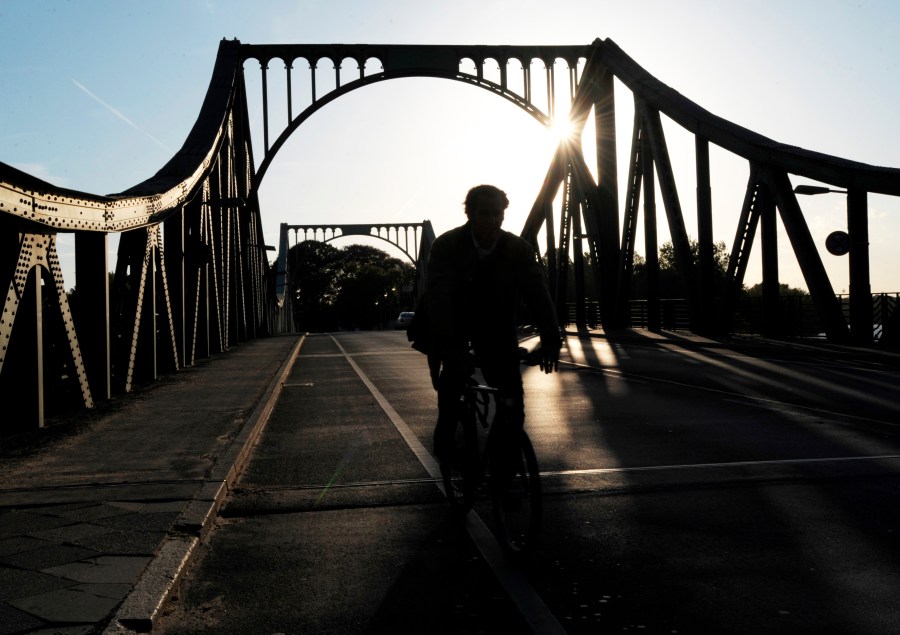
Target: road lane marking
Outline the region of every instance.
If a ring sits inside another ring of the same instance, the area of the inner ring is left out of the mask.
[[[565,631],[541,598],[524,577],[508,560],[493,535],[475,511],[471,510],[466,516],[465,525],[476,546],[534,633],[541,635],[565,635]],[[360,367],[354,361],[334,336],[330,336],[348,362],[369,390],[430,476],[435,479],[437,487],[444,493],[439,465],[435,458],[429,453],[406,423]]]
[[[590,475],[610,473],[699,469],[780,465],[790,465],[877,460],[887,460],[900,459],[900,454],[881,455],[795,459],[742,461],[668,465],[633,467],[595,468],[552,471],[542,471],[540,476],[567,476]]]
[[[900,460],[900,454],[887,454],[883,455],[870,455],[797,459],[782,459],[747,461],[717,462],[686,464],[674,464],[647,466],[591,468],[540,471],[541,477],[581,476],[636,472],[693,470],[724,468],[779,466],[889,460]],[[267,486],[266,491],[277,491],[288,490],[292,491],[381,487],[426,484],[432,484],[441,487],[443,478],[438,477],[346,482],[338,484]]]
[[[413,432],[388,401],[364,372],[356,363],[333,335],[329,335],[333,340],[345,358],[369,390],[375,399],[388,416],[392,423],[428,473],[433,478],[440,479],[441,477],[438,463],[422,444]]]

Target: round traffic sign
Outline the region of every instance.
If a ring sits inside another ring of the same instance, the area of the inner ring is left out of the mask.
[[[850,238],[847,232],[841,231],[835,231],[827,236],[825,244],[827,250],[833,255],[839,256],[846,255],[850,250]]]

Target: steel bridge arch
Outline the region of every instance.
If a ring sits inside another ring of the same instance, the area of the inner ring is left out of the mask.
[[[555,107],[555,63],[562,59],[567,65],[570,85],[569,96],[573,98],[579,63],[590,56],[591,46],[477,46],[355,45],[259,45],[241,44],[240,51],[242,66],[252,59],[258,62],[263,76],[264,130],[264,154],[256,173],[256,188],[260,185],[272,161],[294,131],[316,112],[340,97],[367,86],[393,79],[422,78],[447,79],[486,90],[505,99],[520,108],[546,128],[552,124]],[[292,81],[288,80],[288,123],[272,144],[268,143],[268,113],[267,72],[269,63],[276,59],[283,62],[289,78],[294,63],[301,59],[308,63],[313,81],[312,103],[294,117],[291,109],[290,90]],[[530,72],[534,60],[542,61],[547,77],[547,113],[536,106],[532,100]],[[323,59],[332,62],[336,75],[336,87],[318,98],[315,93],[315,73]],[[522,66],[524,96],[509,89],[507,81],[508,65],[515,60]],[[340,83],[341,63],[349,58],[355,61],[361,77],[344,84]],[[484,65],[490,60],[498,64],[501,80],[499,84],[484,77]],[[366,64],[373,59],[382,63],[382,72],[365,75]],[[476,75],[459,71],[464,60],[470,60],[476,68]]]
[[[275,140],[262,160],[257,171],[257,188],[261,184],[269,166],[274,160],[277,153],[299,127],[314,114],[338,98],[361,88],[389,80],[409,78],[430,78],[451,80],[478,87],[504,98],[525,111],[546,128],[552,124],[551,118],[513,93],[505,90],[499,85],[488,80],[478,80],[473,77],[464,77],[447,73],[418,71],[403,75],[379,73],[346,84],[330,92],[302,111],[282,132]]]

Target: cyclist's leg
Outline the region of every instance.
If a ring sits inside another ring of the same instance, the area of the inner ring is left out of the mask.
[[[540,490],[539,470],[533,449],[524,430],[524,395],[518,358],[514,357],[512,361],[488,368],[484,373],[486,381],[498,387],[498,411],[491,434],[491,494],[495,523],[495,534],[508,553],[517,558],[526,557],[535,550],[539,538],[542,506]]]
[[[486,383],[498,389],[496,402],[497,412],[493,422],[491,459],[492,463],[491,468],[492,474],[507,475],[515,459],[518,446],[517,441],[524,425],[524,397],[521,373],[518,358],[514,351],[504,352],[482,359],[482,370]]]
[[[440,460],[446,459],[453,445],[453,440],[457,423],[460,419],[461,397],[465,384],[465,377],[462,370],[452,365],[445,364],[441,370],[437,382],[438,410],[438,416],[434,431],[434,448],[436,457]]]

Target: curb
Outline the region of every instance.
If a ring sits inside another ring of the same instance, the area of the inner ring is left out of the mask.
[[[185,507],[151,562],[146,567],[104,631],[104,635],[124,635],[151,631],[169,599],[177,589],[200,544],[206,537],[218,512],[232,484],[242,471],[259,436],[269,419],[288,375],[306,338],[305,333],[298,340],[237,435],[214,466],[209,477]]]

